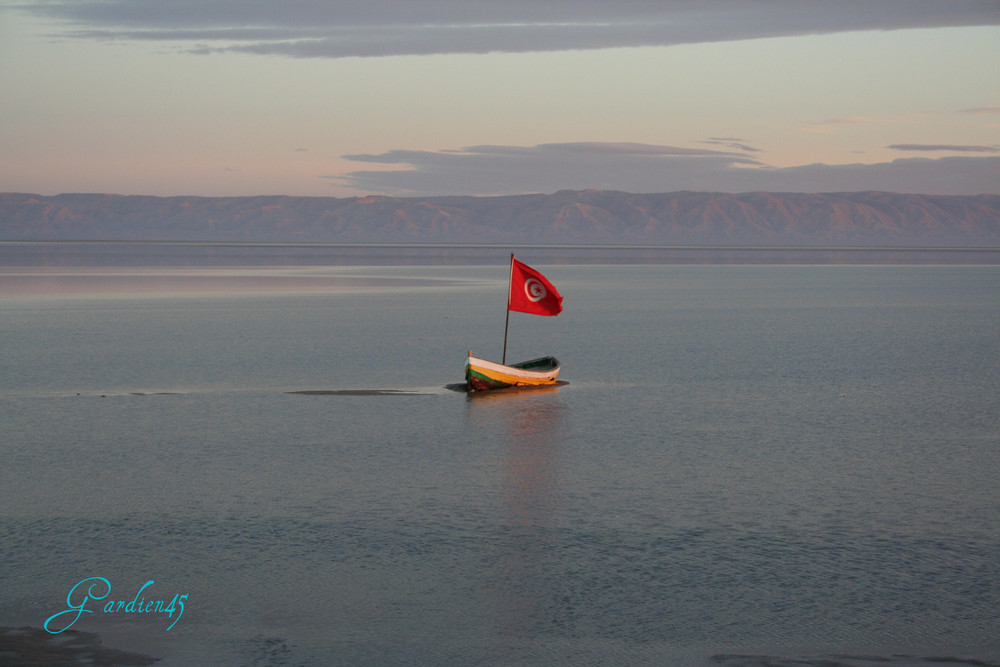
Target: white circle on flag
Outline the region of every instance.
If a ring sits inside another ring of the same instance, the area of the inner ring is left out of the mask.
[[[528,299],[533,302],[537,302],[543,299],[547,296],[547,291],[544,285],[536,278],[527,278],[524,284],[524,289]]]

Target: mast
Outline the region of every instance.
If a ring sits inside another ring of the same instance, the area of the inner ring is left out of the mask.
[[[507,296],[507,306],[505,328],[503,352],[502,361],[502,365],[506,365],[506,358],[507,338],[509,326],[510,299],[512,280],[514,256],[514,253],[511,253],[510,269]]]

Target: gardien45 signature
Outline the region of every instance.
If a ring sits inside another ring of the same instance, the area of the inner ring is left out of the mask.
[[[166,629],[170,630],[180,618],[184,610],[184,601],[188,598],[187,594],[175,594],[168,603],[163,599],[146,599],[141,597],[146,589],[154,584],[154,580],[147,581],[138,591],[132,600],[109,600],[101,606],[100,602],[110,595],[111,587],[110,581],[102,577],[90,577],[82,580],[71,588],[66,599],[67,609],[53,615],[46,620],[44,626],[45,630],[53,634],[58,634],[73,626],[83,613],[95,613],[86,607],[102,608],[104,614],[134,614],[157,613],[164,614],[173,620]],[[74,615],[71,620],[59,629],[50,628],[50,624],[56,627],[67,619],[63,619],[54,625],[57,618]],[[175,611],[177,616],[173,618]]]

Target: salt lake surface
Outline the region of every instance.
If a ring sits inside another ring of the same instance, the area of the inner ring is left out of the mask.
[[[466,352],[500,358],[509,249],[316,248],[312,247],[6,244],[0,258],[0,625],[39,627],[67,607],[67,595],[80,580],[102,576],[111,588],[71,628],[99,634],[106,645],[160,657],[159,665],[468,664],[644,664],[739,665],[1000,664],[1000,265],[911,264],[679,263],[542,248],[517,248],[518,258],[543,271],[564,295],[564,312],[555,319],[512,313],[508,360],[556,354],[569,384],[554,390],[471,397],[456,390]],[[107,601],[169,600],[185,594],[183,614],[104,612]]]

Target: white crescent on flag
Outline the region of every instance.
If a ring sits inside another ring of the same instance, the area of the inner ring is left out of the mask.
[[[524,286],[525,292],[528,299],[533,302],[539,302],[547,296],[547,291],[544,285],[536,278],[529,278],[525,281]]]

